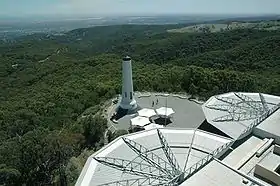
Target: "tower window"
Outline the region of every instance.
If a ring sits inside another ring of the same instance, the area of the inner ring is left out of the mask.
[[[132,99],[133,95],[132,97],[132,92],[130,92],[130,97],[131,101]]]
[[[125,92],[125,97],[127,97],[127,92]]]

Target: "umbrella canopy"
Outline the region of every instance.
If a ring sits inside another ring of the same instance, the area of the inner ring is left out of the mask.
[[[165,128],[161,125],[160,125],[152,123],[153,124],[150,124],[144,127],[146,129],[144,130],[149,130],[159,128]]]
[[[175,113],[172,108],[164,107],[160,107],[162,108],[156,109],[156,113],[161,116],[165,116],[168,117],[173,114]]]
[[[138,113],[139,116],[147,117],[151,117],[157,115],[155,111],[152,109],[144,108],[138,111]]]
[[[132,125],[137,126],[141,126],[142,127],[151,123],[147,117],[138,116],[134,118],[133,118],[130,120],[131,124]]]

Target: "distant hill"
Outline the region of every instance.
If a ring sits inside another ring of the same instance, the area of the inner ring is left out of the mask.
[[[215,23],[201,24],[197,24],[181,28],[168,30],[168,32],[178,33],[191,32],[217,32],[229,30],[240,29],[249,29],[268,30],[279,30],[280,28],[280,18],[279,20],[267,21],[251,22],[247,22],[244,20],[241,22],[237,21],[224,23]],[[224,22],[226,21],[221,21]]]
[[[202,14],[192,15],[179,14],[177,15],[170,15],[132,16],[89,16],[85,16],[76,18],[72,16],[56,17],[57,16],[47,17],[40,17],[35,16],[23,17],[6,17],[0,16],[0,37],[4,37],[8,39],[28,34],[37,33],[59,34],[67,32],[74,29],[81,28],[87,28],[95,26],[122,25],[128,24],[129,25],[163,25],[178,24],[187,25],[200,23],[201,24],[213,23],[236,22],[245,22],[275,20],[280,19],[278,15],[249,15],[245,16],[239,15],[200,15]]]

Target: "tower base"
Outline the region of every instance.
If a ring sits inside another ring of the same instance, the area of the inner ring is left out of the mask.
[[[123,108],[121,109],[130,110],[134,110],[138,107],[137,106],[136,100],[133,99],[133,100],[127,103],[128,102],[125,102],[121,101],[119,105],[119,107]]]
[[[117,120],[125,116],[125,115],[129,115],[137,113],[137,111],[141,109],[141,107],[140,106],[136,104],[136,101],[135,104],[131,105],[132,106],[128,109],[125,109],[128,107],[123,108],[123,105],[120,103],[118,107],[116,109],[116,114],[115,119]]]

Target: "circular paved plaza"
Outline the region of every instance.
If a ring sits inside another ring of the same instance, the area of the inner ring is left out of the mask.
[[[157,109],[161,107],[168,107],[172,108],[175,112],[172,117],[172,122],[165,127],[186,128],[195,128],[199,126],[205,119],[202,109],[201,104],[188,100],[187,97],[174,94],[147,93],[135,93],[135,98],[138,105],[142,108],[146,108]],[[128,130],[130,127],[130,120],[136,115],[127,115],[119,119],[117,123],[113,123],[112,121],[108,120],[109,128],[111,130],[122,130],[120,129]],[[112,116],[118,104],[113,104],[108,109],[108,119]]]

